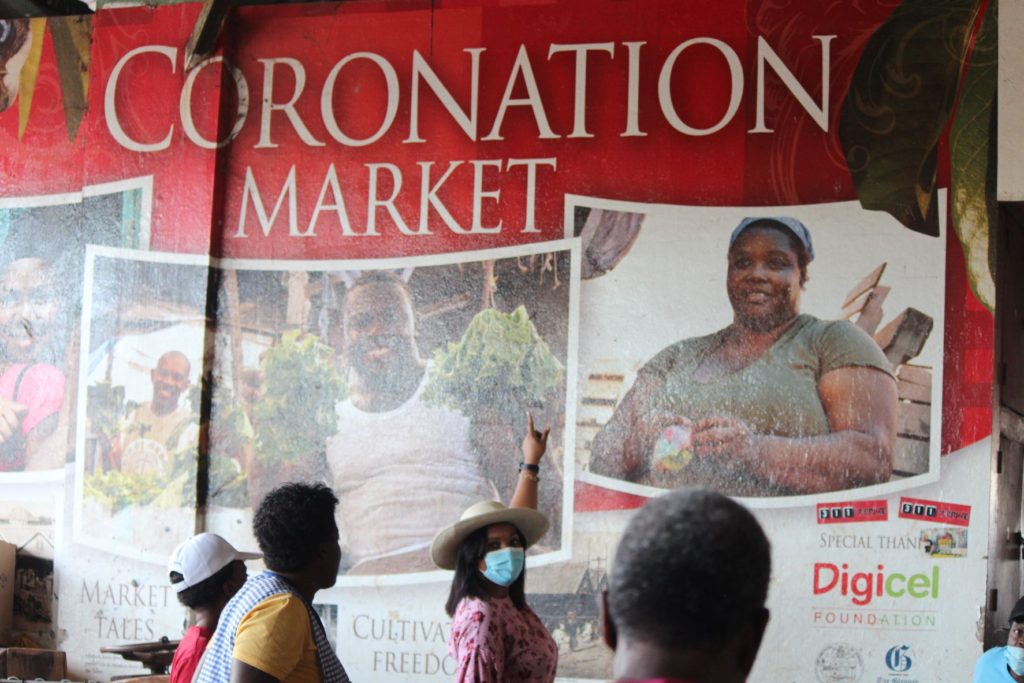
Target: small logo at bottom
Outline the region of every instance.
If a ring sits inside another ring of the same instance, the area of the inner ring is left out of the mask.
[[[816,673],[819,683],[856,683],[860,680],[863,673],[863,663],[860,651],[848,645],[834,644],[826,647],[819,654],[816,661]]]
[[[908,654],[909,646],[905,645],[891,647],[886,653],[885,658],[885,663],[887,667],[891,672],[898,673],[906,672],[912,668],[912,659]]]

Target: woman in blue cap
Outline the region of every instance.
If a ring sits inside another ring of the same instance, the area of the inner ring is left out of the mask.
[[[891,477],[897,397],[890,363],[870,336],[848,321],[823,321],[800,312],[800,298],[814,254],[810,234],[802,222],[786,217],[745,218],[732,233],[728,254],[727,289],[734,322],[712,335],[682,340],[664,349],[641,369],[633,386],[592,445],[591,472],[662,488],[699,483],[732,495],[769,496],[804,494],[862,486],[886,481]]]

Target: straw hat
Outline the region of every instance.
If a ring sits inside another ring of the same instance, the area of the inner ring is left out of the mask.
[[[465,510],[458,522],[440,531],[435,537],[431,546],[431,558],[436,565],[443,569],[454,569],[457,562],[458,548],[465,539],[475,531],[493,524],[508,523],[513,525],[523,534],[526,547],[533,545],[545,534],[550,525],[549,520],[541,513],[533,509],[517,507],[510,508],[497,501],[481,501]]]

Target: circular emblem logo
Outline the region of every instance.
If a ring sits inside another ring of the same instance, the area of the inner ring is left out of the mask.
[[[816,661],[816,673],[819,683],[855,683],[860,680],[863,672],[863,664],[860,652],[854,648],[844,644],[834,644],[826,647],[819,654]]]
[[[171,458],[166,447],[157,441],[145,438],[138,438],[125,447],[122,457],[122,471],[128,474],[137,475],[155,475],[159,477],[165,477],[169,475]]]

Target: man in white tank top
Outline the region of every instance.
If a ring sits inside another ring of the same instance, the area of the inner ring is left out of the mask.
[[[343,315],[343,352],[349,367],[349,398],[338,404],[339,432],[327,442],[326,454],[334,488],[340,500],[337,510],[338,525],[352,565],[350,573],[380,574],[432,570],[428,547],[435,533],[476,501],[499,498],[487,476],[480,455],[471,447],[469,419],[457,411],[425,405],[421,399],[428,365],[420,358],[415,338],[415,314],[411,295],[403,281],[389,273],[374,270],[361,276],[347,292]]]

